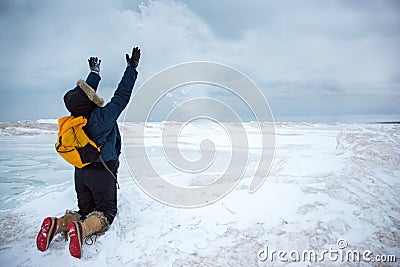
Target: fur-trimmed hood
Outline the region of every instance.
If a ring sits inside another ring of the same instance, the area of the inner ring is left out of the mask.
[[[84,92],[89,99],[99,107],[102,107],[104,104],[104,99],[97,95],[96,91],[89,85],[84,81],[82,80],[78,80],[77,82],[77,86]]]
[[[77,80],[77,86],[73,89],[67,92],[64,96],[64,102],[69,112],[74,116],[84,116],[88,118],[93,110],[98,107],[102,107],[104,105],[104,101],[89,84],[82,80]]]

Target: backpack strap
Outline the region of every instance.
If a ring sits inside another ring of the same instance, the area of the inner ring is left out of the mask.
[[[109,168],[104,160],[101,155],[101,150],[105,144],[108,140],[113,130],[110,131],[110,132],[103,143],[99,146],[100,150],[99,161],[100,159],[100,161],[106,169],[113,177],[114,178],[117,185],[117,188],[120,189],[119,184],[117,180],[117,178],[114,174]]]
[[[105,144],[109,139],[109,136],[110,138],[112,131],[113,133],[114,127],[109,133],[104,141],[103,141],[99,147],[100,149],[101,150]]]
[[[106,169],[114,178],[117,185],[117,188],[120,189],[119,184],[117,180],[117,178],[114,174],[109,168],[102,157],[100,153],[99,158],[100,160],[103,165]]]

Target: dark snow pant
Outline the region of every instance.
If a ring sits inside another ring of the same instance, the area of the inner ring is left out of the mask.
[[[75,168],[75,188],[77,195],[79,211],[77,212],[81,215],[81,219],[84,220],[88,214],[94,211],[98,211],[103,212],[109,223],[111,225],[117,212],[117,194],[116,181],[109,171],[99,162],[94,162],[83,168]],[[106,162],[108,167],[114,174],[116,178],[119,164],[118,160],[115,161],[110,161]]]

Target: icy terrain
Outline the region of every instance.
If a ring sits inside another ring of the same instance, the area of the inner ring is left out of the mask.
[[[337,248],[337,239],[345,239],[350,249],[371,250],[374,254],[397,255],[397,265],[400,259],[400,126],[388,124],[366,124],[354,125],[334,124],[276,123],[276,152],[272,168],[266,181],[255,194],[249,194],[248,189],[251,179],[251,169],[256,167],[251,160],[257,157],[257,138],[252,138],[252,125],[248,123],[250,146],[249,170],[239,185],[223,199],[211,205],[196,209],[179,209],[160,204],[141,191],[130,176],[123,158],[119,174],[119,212],[114,223],[105,235],[99,237],[93,246],[84,245],[82,259],[75,259],[69,255],[68,244],[58,235],[45,253],[36,250],[35,238],[44,216],[61,216],[66,209],[76,209],[76,198],[73,181],[73,168],[68,165],[55,153],[56,127],[53,121],[0,123],[0,191],[0,266],[242,266],[260,266],[283,265],[279,262],[263,262],[258,259],[257,252],[267,246],[271,249],[296,250]],[[195,125],[185,131],[184,151],[189,155],[197,153],[199,141],[203,135],[211,136],[225,146],[224,132],[213,129],[212,125]],[[164,173],[167,179],[179,184],[197,185],[199,181],[189,180],[161,165],[159,171]],[[162,129],[162,124],[152,123],[149,127],[149,137],[145,144],[150,145],[150,151],[157,151],[159,139],[157,129]],[[313,265],[318,266],[347,265],[353,267],[354,263],[326,261],[317,263],[301,262],[285,263],[289,266]],[[360,263],[361,266],[379,265],[377,263]],[[127,133],[131,126],[125,125]],[[212,178],[197,176],[206,180]]]

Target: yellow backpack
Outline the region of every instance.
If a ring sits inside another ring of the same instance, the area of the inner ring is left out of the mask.
[[[87,119],[82,116],[78,117],[70,116],[66,116],[58,119],[58,125],[59,129],[58,134],[58,140],[55,145],[57,153],[68,162],[76,167],[81,168],[88,165],[98,159],[99,159],[105,168],[114,178],[118,189],[120,188],[116,176],[109,168],[103,159],[100,154],[101,149],[107,140],[105,141],[99,146],[87,136],[83,129],[83,128],[87,123]]]
[[[87,122],[87,119],[82,116],[78,117],[69,116],[65,116],[58,120],[58,140],[56,144],[55,143],[56,150],[60,156],[64,158],[68,162],[76,167],[81,168],[91,163],[99,158],[100,154],[101,146],[97,146],[95,142],[90,139],[86,134],[83,129]]]

